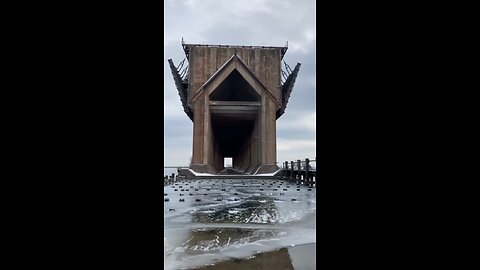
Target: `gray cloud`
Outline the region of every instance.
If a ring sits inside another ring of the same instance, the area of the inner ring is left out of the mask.
[[[165,147],[164,151],[165,163],[169,165],[187,165],[191,156],[193,124],[183,111],[168,64],[167,59],[172,58],[176,65],[185,58],[181,43],[182,36],[187,43],[245,45],[284,46],[288,40],[289,47],[284,59],[293,69],[297,62],[303,63],[284,115],[277,121],[278,155],[279,162],[315,155],[315,140],[316,128],[315,123],[316,99],[316,66],[315,59],[316,51],[315,4],[315,0],[253,0],[249,1],[239,0],[224,1],[220,0],[166,0],[165,5],[164,68],[165,128],[164,137]]]

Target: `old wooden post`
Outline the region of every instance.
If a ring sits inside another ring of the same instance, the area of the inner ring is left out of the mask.
[[[309,160],[307,157],[305,160],[305,178],[307,185],[309,185],[310,187],[311,183],[309,176]]]
[[[298,179],[301,183],[301,160],[297,160],[297,165],[298,175]]]
[[[290,175],[292,179],[292,182],[294,178],[295,180],[294,171],[294,163],[295,162],[291,161],[290,174]]]

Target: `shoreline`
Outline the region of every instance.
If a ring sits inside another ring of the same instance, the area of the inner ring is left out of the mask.
[[[250,257],[241,259],[235,258],[228,260],[218,262],[212,265],[207,265],[194,268],[190,268],[187,270],[252,270],[259,269],[298,270],[305,270],[316,269],[316,243],[312,243],[308,244],[304,244],[295,246],[285,247],[271,251],[258,253]]]

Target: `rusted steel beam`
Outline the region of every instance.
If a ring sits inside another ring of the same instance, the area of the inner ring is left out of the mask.
[[[183,38],[182,40],[182,46],[184,50],[186,56],[188,60],[189,58],[190,45],[191,46],[211,47],[228,48],[250,48],[275,49],[281,48],[281,59],[283,59],[288,49],[288,41],[286,46],[282,47],[272,46],[259,46],[251,45],[253,46],[237,45],[221,45],[201,44],[190,44],[184,43]]]

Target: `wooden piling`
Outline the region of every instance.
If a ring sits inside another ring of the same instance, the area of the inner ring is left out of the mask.
[[[297,167],[298,175],[298,179],[300,183],[302,182],[301,179],[302,181],[301,176],[301,160],[297,160]]]
[[[310,183],[309,172],[309,162],[310,162],[308,158],[306,158],[305,161],[305,180],[307,185],[310,186],[311,182]]]
[[[294,163],[292,160],[291,163],[290,174],[292,181],[295,179],[294,172]]]

